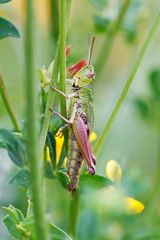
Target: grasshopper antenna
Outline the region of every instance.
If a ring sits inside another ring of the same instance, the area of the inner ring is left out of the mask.
[[[88,65],[90,65],[93,51],[94,44],[95,40],[95,35],[92,39],[92,43],[90,37],[90,36],[89,34],[88,41],[89,50],[88,57]]]

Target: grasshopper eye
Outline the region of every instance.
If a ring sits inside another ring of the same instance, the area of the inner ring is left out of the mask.
[[[94,71],[90,71],[87,75],[87,77],[93,79],[95,75]]]

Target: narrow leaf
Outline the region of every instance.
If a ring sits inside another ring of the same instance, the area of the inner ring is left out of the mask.
[[[51,161],[53,165],[53,169],[57,168],[56,167],[56,144],[55,139],[52,133],[50,132],[48,132],[47,137],[47,145],[49,148],[49,150]]]
[[[0,19],[0,39],[7,37],[12,37],[19,38],[20,36],[20,35],[17,29],[12,23],[5,19],[1,18]]]
[[[51,238],[51,240],[72,240],[70,236],[61,229],[56,226],[57,225],[49,224],[49,230]]]

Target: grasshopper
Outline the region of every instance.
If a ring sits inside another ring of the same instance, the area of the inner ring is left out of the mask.
[[[66,123],[60,130],[61,134],[65,128],[69,126],[68,135],[68,149],[67,154],[68,162],[67,173],[70,179],[70,182],[67,187],[69,191],[73,192],[77,189],[78,185],[80,170],[84,158],[88,173],[94,175],[96,171],[95,167],[96,163],[95,158],[94,158],[89,140],[89,137],[92,130],[93,122],[93,84],[95,77],[95,72],[93,67],[90,63],[95,38],[93,38],[89,51],[89,55],[88,60],[83,60],[68,69],[68,72],[74,71],[70,80],[71,90],[69,94],[66,94],[59,90],[51,86],[52,89],[62,95],[67,99],[70,99],[69,108],[67,112],[67,119],[60,114],[51,109],[52,112],[62,118]]]

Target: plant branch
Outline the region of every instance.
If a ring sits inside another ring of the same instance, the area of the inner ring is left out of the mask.
[[[30,165],[31,175],[32,189],[33,199],[34,221],[36,233],[36,239],[43,240],[47,240],[47,229],[45,220],[44,205],[44,198],[42,180],[42,173],[40,165],[39,156],[37,147],[38,143],[38,136],[37,127],[38,119],[37,114],[36,93],[35,70],[34,72],[35,67],[34,56],[34,38],[33,34],[35,30],[34,21],[34,8],[32,0],[26,0],[26,22],[25,39],[26,73],[26,102],[27,122],[28,144],[28,156]]]
[[[79,190],[78,190],[76,191],[75,191],[71,197],[72,197],[70,202],[70,206],[69,221],[69,232],[73,238],[75,240],[77,239],[77,223],[79,214],[80,202]]]
[[[49,127],[50,121],[52,114],[49,110],[49,108],[52,108],[54,102],[55,94],[54,95],[52,91],[49,91],[47,99],[47,101],[44,116],[44,121],[43,119],[42,127],[40,132],[40,136],[39,147],[41,154],[41,156],[43,156],[43,152],[45,144],[47,133]],[[60,45],[58,40],[58,43],[56,53],[53,70],[51,84],[52,85],[56,86],[58,78],[58,74],[60,58]],[[68,23],[71,7],[72,0],[68,0],[67,3],[67,26],[68,24]]]
[[[94,149],[94,153],[97,155],[102,147],[109,131],[112,125],[115,118],[116,118],[117,114],[125,99],[131,84],[141,64],[148,47],[152,40],[154,34],[158,27],[160,23],[160,13],[159,13],[154,22],[142,47],[138,57],[132,70],[129,75],[128,80],[127,80],[125,85],[117,102],[103,130],[97,141]]]
[[[66,47],[66,18],[67,20],[66,14],[67,16],[66,11],[67,7],[66,0],[61,0],[60,3],[60,33],[59,37],[60,43],[60,90],[65,93],[66,91],[65,81],[66,79],[66,55],[65,51]],[[61,108],[61,113],[65,118],[66,116],[66,101],[64,97],[62,97],[60,98]]]
[[[96,75],[99,76],[103,69],[106,62],[107,57],[108,57],[114,42],[115,37],[119,30],[122,25],[123,21],[128,9],[131,2],[131,0],[124,0],[124,3],[118,16],[115,22],[111,25],[110,29],[106,32],[106,37],[103,44],[99,54],[97,58],[95,66],[96,66]]]
[[[50,0],[50,27],[52,40],[56,43],[58,39],[59,33],[59,0]]]
[[[0,92],[5,106],[7,110],[9,115],[14,127],[15,127],[15,130],[19,132],[20,131],[20,127],[15,115],[13,108],[11,104],[11,103],[8,93],[7,95],[7,91],[5,87],[4,82],[0,74]]]

